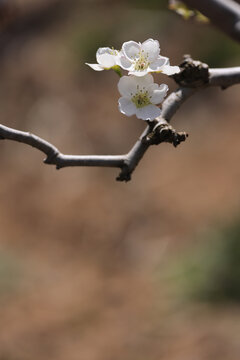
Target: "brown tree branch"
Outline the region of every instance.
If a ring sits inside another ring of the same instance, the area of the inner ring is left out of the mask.
[[[21,131],[0,125],[0,140],[7,139],[23,143],[31,146],[43,152],[46,156],[44,163],[55,165],[57,169],[70,166],[90,166],[113,167],[122,169],[117,179],[118,181],[130,181],[132,173],[145,153],[148,149],[150,145],[157,145],[163,142],[168,142],[176,146],[186,139],[187,134],[183,132],[177,132],[168,124],[180,106],[192,95],[198,90],[203,89],[209,86],[218,86],[225,88],[235,84],[240,83],[240,67],[221,69],[207,69],[208,78],[202,69],[206,65],[199,62],[194,62],[190,57],[185,60],[180,75],[173,77],[180,86],[177,90],[171,93],[165,100],[162,105],[162,115],[154,121],[150,122],[140,137],[129,152],[123,155],[66,155],[61,153],[55,146],[43,139],[31,133]],[[187,82],[189,87],[180,85]],[[204,74],[201,80],[200,74]],[[192,72],[188,70],[192,67]]]
[[[230,0],[183,0],[189,7],[199,10],[203,14],[208,17],[213,24],[232,38],[240,43],[240,5],[236,1]]]
[[[43,139],[33,134],[26,132],[21,131],[1,125],[0,126],[0,139],[6,139],[24,143],[33,147],[39,150],[48,156],[44,159],[44,163],[49,164],[56,165],[57,170],[58,169],[69,166],[94,166],[117,167],[123,167],[126,159],[125,155],[120,156],[102,155],[65,155],[60,152],[55,146]]]

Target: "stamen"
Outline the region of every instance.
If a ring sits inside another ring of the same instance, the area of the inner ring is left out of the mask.
[[[114,47],[112,47],[109,53],[111,54],[109,55],[112,55],[116,56],[117,55],[117,51],[118,50],[114,49]]]
[[[141,90],[136,93],[131,99],[134,104],[135,104],[137,108],[141,108],[146,106],[150,104],[152,104],[151,103],[148,91],[143,92],[142,88]]]
[[[148,60],[148,52],[147,54],[143,54],[144,50],[140,50],[139,54],[139,58],[137,59],[135,59],[135,70],[137,71],[141,71],[147,69],[150,63]]]

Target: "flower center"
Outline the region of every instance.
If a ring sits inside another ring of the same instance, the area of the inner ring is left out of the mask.
[[[147,69],[150,63],[148,59],[148,53],[146,54],[142,53],[145,51],[141,50],[139,53],[139,58],[136,60],[135,61],[134,67],[136,71],[141,71]]]
[[[140,90],[133,96],[132,95],[131,101],[135,104],[137,108],[141,108],[146,106],[150,104],[151,104],[150,97],[148,91],[142,92],[144,91]]]
[[[115,47],[112,47],[109,52],[111,54],[109,55],[117,56],[118,55],[118,51],[113,48]]]

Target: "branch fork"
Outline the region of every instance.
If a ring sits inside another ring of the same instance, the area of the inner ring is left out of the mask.
[[[117,178],[118,181],[129,181],[133,172],[145,153],[151,145],[159,145],[160,143],[167,142],[172,144],[175,148],[189,136],[184,132],[178,132],[168,123],[172,118],[179,108],[188,98],[199,90],[203,89],[209,86],[217,86],[221,88],[225,88],[240,83],[240,67],[227,68],[221,69],[209,69],[207,65],[193,59],[187,54],[180,65],[181,73],[171,76],[179,86],[176,90],[169,94],[162,104],[162,111],[161,116],[154,121],[149,122],[145,130],[129,152],[123,155],[66,155],[61,153],[55,146],[43,139],[31,133],[21,131],[0,125],[0,140],[6,139],[24,143],[33,147],[41,151],[46,155],[45,164],[55,165],[57,169],[70,166],[90,166],[113,167],[120,168],[121,172]]]

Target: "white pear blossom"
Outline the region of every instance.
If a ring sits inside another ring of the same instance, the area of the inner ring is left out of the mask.
[[[96,56],[97,64],[93,64],[85,63],[93,69],[97,71],[107,70],[112,68],[117,65],[118,65],[119,53],[119,51],[112,49],[108,47],[102,47],[97,50]]]
[[[179,72],[180,68],[177,66],[171,66],[168,58],[160,55],[160,46],[158,40],[148,39],[142,43],[138,43],[134,41],[129,41],[124,43],[121,50],[119,54],[119,65],[125,70],[127,70],[129,75],[142,76],[152,72],[161,72],[167,75],[172,75]]]
[[[161,109],[155,104],[160,104],[163,100],[168,90],[168,86],[165,84],[159,85],[155,83],[152,74],[148,74],[142,77],[128,76],[124,76],[120,78],[118,85],[118,89],[122,97],[118,101],[119,108],[120,112],[128,116],[136,114],[137,118],[144,120],[148,120],[152,121],[161,114]]]

